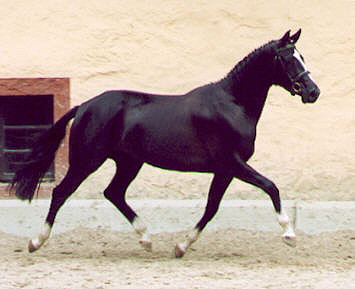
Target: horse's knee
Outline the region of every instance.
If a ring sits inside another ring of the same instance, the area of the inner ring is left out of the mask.
[[[103,194],[104,194],[104,196],[107,200],[111,200],[112,198],[112,192],[108,191],[110,190],[105,190]]]
[[[273,196],[277,196],[279,195],[279,191],[275,184],[271,181],[270,180],[266,180],[264,183],[264,188],[265,192],[271,196],[271,197]]]
[[[269,180],[265,180],[267,181],[264,181],[263,188],[265,192],[269,195],[272,200],[279,199],[279,190],[273,182]]]
[[[104,197],[108,200],[112,202],[114,201],[116,202],[120,202],[124,201],[124,197],[117,192],[117,191],[110,188],[106,188],[108,189],[104,190]]]

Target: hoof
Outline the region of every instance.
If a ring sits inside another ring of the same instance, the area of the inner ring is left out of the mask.
[[[142,246],[144,250],[148,252],[152,252],[152,243],[151,241],[141,240],[139,242],[141,246]]]
[[[291,247],[296,247],[296,236],[282,236],[282,239],[284,243]]]
[[[175,247],[175,257],[178,258],[182,258],[184,256],[185,252],[179,245],[178,243]]]
[[[38,249],[36,246],[35,247],[32,241],[33,240],[30,240],[28,246],[28,250],[31,254],[32,253]]]

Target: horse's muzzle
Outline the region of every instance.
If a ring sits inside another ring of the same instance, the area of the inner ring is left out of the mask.
[[[318,98],[320,94],[320,90],[316,85],[314,88],[307,93],[302,94],[302,102],[305,103],[314,103]]]

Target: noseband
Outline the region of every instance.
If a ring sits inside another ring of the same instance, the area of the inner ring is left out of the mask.
[[[280,63],[281,67],[286,74],[291,84],[291,94],[294,95],[298,93],[301,93],[304,87],[303,83],[298,81],[305,75],[308,75],[311,71],[305,70],[295,75],[290,74],[290,73],[287,68],[287,65],[285,59],[289,57],[290,57],[291,53],[284,53],[290,51],[291,46],[286,48],[276,51],[275,61],[275,65],[277,65],[277,63]]]

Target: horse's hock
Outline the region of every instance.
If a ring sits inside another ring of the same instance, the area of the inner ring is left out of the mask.
[[[0,198],[8,198],[9,194],[7,188],[17,167],[26,157],[29,151],[29,147],[31,143],[32,136],[48,128],[68,110],[70,105],[70,85],[69,78],[7,78],[5,79],[0,79]],[[63,177],[67,168],[67,158],[68,144],[66,138],[57,153],[55,162],[45,176],[45,181],[42,185],[38,196],[43,197],[48,196],[55,183]]]

